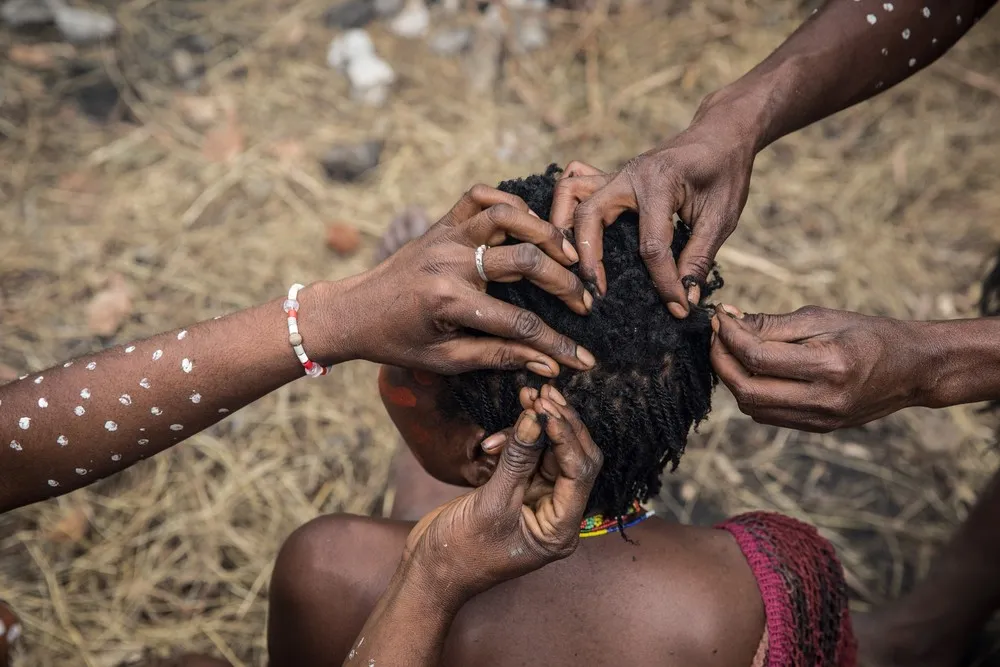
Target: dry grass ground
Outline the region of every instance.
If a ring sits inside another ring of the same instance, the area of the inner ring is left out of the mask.
[[[400,208],[416,203],[439,215],[471,184],[521,175],[579,156],[608,169],[685,127],[702,96],[741,74],[780,42],[808,10],[795,2],[681,1],[616,17],[552,12],[556,38],[546,51],[508,62],[502,86],[489,99],[466,95],[460,65],[374,28],[375,42],[402,79],[388,107],[376,113],[351,103],[343,79],[323,64],[331,32],[317,20],[328,2],[287,0],[193,1],[111,0],[124,29],[117,53],[97,48],[77,53],[135,90],[127,99],[141,124],[94,125],[64,99],[77,84],[61,66],[41,72],[0,59],[0,361],[21,373],[118,341],[143,336],[274,298],[292,282],[344,276],[365,268],[368,252],[340,259],[324,246],[324,226],[337,219],[360,227],[367,247]],[[263,665],[268,572],[282,539],[296,526],[325,511],[380,513],[387,502],[387,474],[395,436],[377,400],[372,366],[355,362],[324,380],[290,385],[162,456],[89,489],[0,518],[0,596],[14,603],[25,622],[26,650],[21,665],[111,667],[147,647],[209,651],[240,665]],[[995,15],[938,64],[897,89],[784,141],[760,156],[742,225],[720,257],[728,284],[722,297],[749,310],[785,311],[809,303],[908,318],[972,316],[983,265],[1000,240],[1000,80],[993,78],[1000,46]],[[970,408],[907,412],[854,431],[819,437],[760,427],[741,416],[721,389],[715,413],[694,440],[663,504],[683,518],[702,521],[748,508],[775,508],[816,523],[839,548],[860,605],[897,593],[925,569],[935,546],[954,528],[997,463],[990,423]],[[185,121],[183,93],[169,80],[169,45],[181,34],[209,36],[208,75],[198,96],[223,109],[205,111],[207,128]],[[359,185],[325,183],[316,159],[331,142],[381,137],[387,142],[381,167]],[[84,304],[115,272],[124,276],[134,295],[134,313],[113,341],[88,334]],[[66,540],[56,527],[84,519],[83,531]],[[0,53],[29,38],[0,31]],[[234,154],[220,164],[219,141]]]

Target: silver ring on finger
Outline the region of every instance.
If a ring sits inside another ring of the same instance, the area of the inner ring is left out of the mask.
[[[477,247],[475,251],[475,263],[478,274],[484,282],[489,282],[489,279],[486,274],[484,266],[484,258],[485,252],[491,247],[485,244],[484,244]]]

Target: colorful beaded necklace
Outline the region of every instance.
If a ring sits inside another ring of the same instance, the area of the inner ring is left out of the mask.
[[[617,532],[622,528],[628,528],[640,523],[655,514],[655,510],[648,510],[642,507],[638,500],[633,500],[630,510],[621,517],[621,528],[616,518],[612,517],[605,518],[604,514],[598,514],[584,518],[581,523],[579,535],[582,538],[601,536],[607,534]]]

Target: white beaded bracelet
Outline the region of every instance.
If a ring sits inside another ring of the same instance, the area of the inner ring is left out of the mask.
[[[290,287],[287,298],[283,303],[283,309],[288,316],[289,342],[299,360],[305,369],[307,376],[316,377],[327,374],[331,370],[332,366],[325,367],[310,360],[307,355],[302,345],[303,340],[298,330],[297,318],[299,306],[297,299],[298,292],[305,286],[297,283]]]

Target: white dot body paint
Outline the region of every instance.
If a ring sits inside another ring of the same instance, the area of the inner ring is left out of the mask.
[[[868,14],[866,18],[869,24],[874,25],[877,23],[877,17],[873,14]]]
[[[78,475],[86,475],[88,471],[84,468],[76,468],[75,471]]]
[[[91,371],[95,369],[97,365],[96,362],[91,362],[86,365],[86,369]]]
[[[217,411],[221,414],[226,414],[230,412],[229,409],[225,408],[221,408]]]
[[[137,441],[138,445],[143,446],[147,445],[149,442],[149,440],[144,438]]]
[[[162,357],[163,351],[158,349],[152,355],[152,360],[157,361],[155,360],[159,360]]]
[[[158,416],[162,414],[162,410],[160,408],[156,407],[152,407],[151,410],[151,414],[155,415],[153,416]]]
[[[12,624],[8,631],[7,638],[9,644],[13,644],[14,642],[18,640],[21,634],[21,626],[16,623]]]
[[[922,10],[922,14],[925,18],[929,18],[931,14],[929,7],[925,6]]]
[[[91,393],[89,389],[85,388],[81,390],[80,394],[81,398],[85,399],[89,399],[91,397]]]
[[[876,83],[876,89],[880,89],[884,86],[884,82],[882,81],[880,81]]]
[[[74,409],[74,413],[78,416],[83,416],[85,413],[85,409],[81,406],[76,406]]]
[[[74,363],[71,361],[69,361],[63,364],[64,369],[69,367]]]
[[[883,5],[883,9],[888,12],[889,12],[893,11],[894,7],[892,3],[884,3]]]
[[[23,430],[28,430],[30,427],[30,423],[31,419],[28,417],[21,417],[18,422],[19,427]]]
[[[956,15],[956,24],[960,25],[962,23],[962,19],[961,15]]]
[[[887,56],[888,54],[889,53],[887,48],[882,48],[881,52],[883,56]]]
[[[59,435],[56,441],[59,446],[64,447],[68,445],[69,443],[69,439],[64,435]]]
[[[50,479],[48,481],[48,485],[51,487],[55,487],[59,486],[58,482],[54,480]]]
[[[38,404],[39,408],[47,408],[49,404],[48,403],[47,399],[43,397],[38,399]]]
[[[104,426],[109,432],[113,432],[117,430],[118,426],[114,421],[109,420],[105,422]]]
[[[914,58],[910,58],[912,59],[909,59],[908,63],[910,67],[914,67],[916,63],[916,59]]]
[[[121,457],[121,455],[119,454],[114,454],[111,456],[111,460],[115,462],[120,461]]]
[[[14,440],[12,440],[9,445],[10,448],[15,451],[23,451],[23,447],[22,446],[18,441]]]
[[[129,394],[124,394],[119,398],[119,402],[124,405],[128,406],[132,404],[132,400]]]
[[[188,359],[186,358],[182,360],[181,365],[182,370],[186,373],[190,373],[193,369],[193,363]]]
[[[19,376],[18,381],[23,380],[28,377],[28,374],[24,374],[24,375]]]
[[[200,402],[202,397],[199,393],[195,392],[190,397],[191,402],[196,404]]]
[[[148,378],[142,378],[139,382],[139,386],[145,389],[149,389],[151,385],[151,384]]]
[[[937,38],[932,38],[932,42],[931,40],[932,45],[937,43]]]
[[[177,340],[182,340],[187,337],[188,332],[185,330],[183,330],[177,334]]]
[[[34,381],[35,384],[39,384],[43,381],[44,377],[45,376],[38,376]]]
[[[908,40],[911,34],[911,33],[910,29],[904,29],[901,34],[901,35],[904,40]]]
[[[130,345],[124,349],[125,354],[130,354],[135,351],[135,347],[134,345]]]
[[[172,424],[171,426],[170,424],[170,429],[174,431],[180,431],[183,429],[183,425],[179,424]]]

